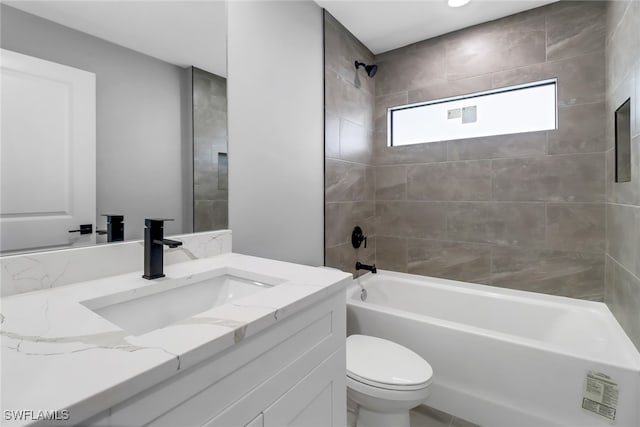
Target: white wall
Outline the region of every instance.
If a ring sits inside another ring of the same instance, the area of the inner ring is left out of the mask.
[[[234,237],[233,243],[235,252],[312,265],[323,265],[324,168],[323,113],[323,36],[321,9],[312,1],[257,2],[228,2],[228,99],[229,163],[229,221]]]

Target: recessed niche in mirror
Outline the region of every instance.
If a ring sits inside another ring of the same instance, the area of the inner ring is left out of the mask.
[[[0,254],[72,247],[109,241],[107,215],[123,215],[124,240],[142,239],[145,217],[162,217],[176,219],[166,225],[165,235],[227,228],[226,175],[226,126],[226,5],[219,1],[156,1],[134,2],[55,1],[5,1],[1,4],[2,92],[2,202],[0,216]],[[220,84],[196,87],[193,74],[204,73]],[[81,229],[80,225],[91,226],[91,233],[68,232]],[[224,165],[218,166],[220,154],[224,154]],[[208,215],[209,221],[195,222]],[[209,156],[200,153],[207,146]]]
[[[631,124],[630,99],[628,99],[615,111],[615,182],[631,182]]]

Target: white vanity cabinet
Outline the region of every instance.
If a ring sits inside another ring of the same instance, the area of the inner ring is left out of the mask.
[[[257,427],[310,426],[327,427],[331,426],[342,427],[346,424],[345,350],[346,312],[344,291],[340,290],[291,315],[280,313],[283,318],[259,333],[238,341],[236,345],[183,371],[178,370],[174,376],[79,424],[99,426],[154,426],[177,427],[188,426]]]

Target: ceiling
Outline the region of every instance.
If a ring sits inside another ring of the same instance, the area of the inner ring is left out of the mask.
[[[134,50],[173,64],[184,67],[192,65],[221,76],[226,76],[226,37],[227,31],[225,2],[216,0],[132,1],[107,0],[103,1],[17,1],[2,1],[10,6]]]
[[[179,66],[185,67],[192,65],[222,76],[226,76],[226,36],[227,30],[225,0],[146,0],[142,1],[112,0],[63,1],[55,0],[34,1],[26,0],[3,0],[10,6]],[[450,8],[444,0],[315,0],[317,4],[325,8],[344,25],[375,54],[383,52],[463,28],[547,4],[556,0],[473,0],[461,8]]]
[[[447,5],[447,0],[382,1],[358,0],[315,0],[317,4],[326,9],[375,54],[381,53],[413,43],[467,27],[499,18],[554,2],[555,0],[472,0],[467,5],[457,8],[452,8]]]

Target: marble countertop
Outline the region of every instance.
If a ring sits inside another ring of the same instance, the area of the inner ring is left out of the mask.
[[[7,411],[34,411],[30,418],[36,417],[39,411],[67,410],[71,418],[69,423],[77,423],[102,411],[222,351],[328,296],[345,288],[352,275],[338,271],[305,266],[232,253],[165,266],[165,278],[150,281],[141,278],[141,271],[8,297],[0,299],[1,381],[2,425],[29,425],[31,421],[7,421]],[[141,293],[158,284],[220,268],[235,269],[284,280],[279,285],[204,312],[160,329],[134,336],[101,317],[81,302],[116,293]]]

